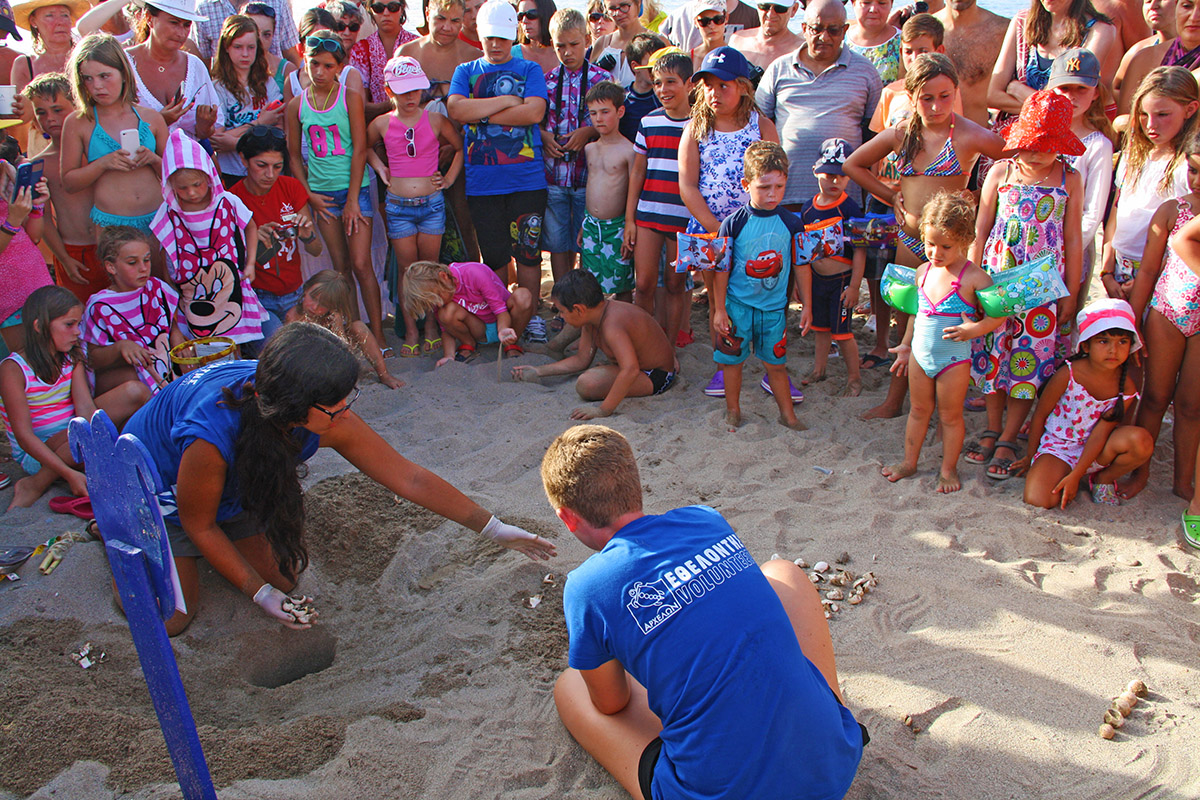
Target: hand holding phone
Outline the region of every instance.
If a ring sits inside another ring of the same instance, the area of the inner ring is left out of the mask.
[[[136,129],[124,129],[120,131],[120,148],[124,151],[132,158],[140,147],[140,139],[138,130]]]
[[[12,199],[14,200],[23,188],[32,188],[42,180],[44,169],[44,159],[38,159],[31,162],[25,162],[18,165],[15,179]]]

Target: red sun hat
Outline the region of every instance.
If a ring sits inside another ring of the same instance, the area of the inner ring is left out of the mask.
[[[1023,105],[1018,119],[1011,127],[1005,140],[1005,150],[1027,150],[1073,156],[1081,155],[1086,151],[1083,143],[1071,130],[1073,105],[1067,98],[1049,91],[1039,90],[1029,97]]]

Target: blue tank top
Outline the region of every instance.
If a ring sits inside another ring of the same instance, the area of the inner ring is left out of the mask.
[[[113,139],[96,119],[89,142],[87,156],[89,162],[94,162],[107,154],[121,149],[121,144]],[[142,120],[135,106],[132,111],[138,119],[138,132],[139,144],[153,151],[156,147],[156,141],[152,130],[149,124]]]

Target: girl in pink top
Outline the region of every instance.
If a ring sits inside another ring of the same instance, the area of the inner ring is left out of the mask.
[[[474,358],[478,344],[502,343],[505,354],[520,355],[524,352],[517,342],[533,314],[535,303],[532,293],[522,287],[510,292],[487,265],[475,262],[455,263],[448,266],[430,261],[418,261],[410,265],[403,287],[402,303],[407,313],[415,318],[434,310],[442,329],[443,356],[435,365],[439,367],[451,361],[468,362]]]
[[[0,180],[0,257],[0,333],[9,351],[16,352],[23,347],[24,342],[21,324],[21,306],[35,289],[53,283],[35,240],[40,240],[43,226],[42,210],[48,198],[48,190],[44,180],[39,182],[36,187],[22,189],[12,201],[15,170],[13,163],[1,162],[2,171]]]
[[[445,223],[445,208],[442,189],[453,184],[462,169],[463,153],[461,136],[455,126],[443,115],[421,108],[421,96],[430,84],[419,63],[411,57],[395,56],[387,63],[385,74],[387,95],[393,106],[392,112],[375,118],[368,127],[368,162],[389,186],[386,202],[386,219],[388,236],[397,260],[397,290],[400,295],[407,266],[418,259],[435,261],[439,258]],[[402,310],[406,339],[400,350],[401,357],[418,357],[422,351],[415,320]],[[424,353],[433,353],[438,342],[436,321],[428,316],[425,323]],[[439,168],[439,154],[442,144],[452,147],[454,155],[444,175]],[[387,157],[386,166],[374,147],[382,139]]]
[[[97,408],[103,408],[119,429],[150,396],[150,389],[139,381],[131,381],[92,400],[78,334],[83,306],[69,290],[51,284],[33,291],[22,308],[25,348],[0,362],[0,413],[14,458],[29,475],[17,482],[10,507],[29,507],[59,478],[64,479],[73,495],[85,497],[88,492],[81,466],[72,459],[67,442],[67,425],[74,416],[90,417]]]

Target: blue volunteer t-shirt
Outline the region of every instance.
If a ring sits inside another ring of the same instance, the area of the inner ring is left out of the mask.
[[[768,211],[755,208],[747,203],[729,216],[721,224],[718,235],[733,237],[732,263],[727,292],[729,296],[748,306],[766,311],[776,311],[786,308],[791,275],[794,235],[803,230],[803,225],[797,216],[781,207]]]
[[[232,518],[243,511],[234,465],[234,445],[240,429],[240,413],[221,404],[223,387],[231,387],[239,397],[244,382],[253,380],[258,363],[255,359],[215,363],[176,378],[133,415],[122,432],[136,436],[151,454],[165,490],[157,496],[164,518],[178,525],[176,486],[182,453],[197,439],[207,441],[216,447],[228,466],[217,517],[218,522]],[[302,443],[298,463],[305,461],[315,453],[319,445],[319,437],[303,428],[294,428],[293,435]]]
[[[494,195],[547,188],[539,126],[507,126],[490,124],[467,124],[463,128],[467,195]],[[455,67],[448,94],[473,99],[492,98],[504,95],[512,95],[523,98],[538,97],[547,99],[545,76],[537,62],[520,59],[512,59],[500,65],[493,64],[482,58]]]
[[[848,710],[839,703],[821,673],[803,655],[790,622],[775,592],[734,531],[716,510],[694,505],[658,516],[644,516],[620,529],[604,548],[568,575],[563,602],[569,637],[569,665],[575,669],[592,670],[616,658],[648,691],[649,708],[661,719],[663,747],[654,774],[652,798],[842,798],[853,778],[862,753],[862,732]]]

